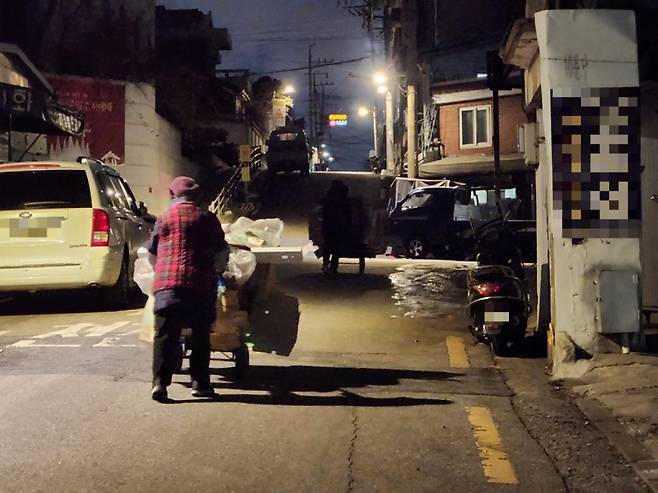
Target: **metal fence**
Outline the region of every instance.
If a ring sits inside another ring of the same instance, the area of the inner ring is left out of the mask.
[[[223,186],[214,200],[209,204],[209,211],[216,215],[220,215],[224,213],[229,204],[234,200],[237,194],[241,189],[243,185],[243,170],[248,169],[251,177],[253,173],[261,167],[263,155],[261,146],[254,146],[251,152],[249,163],[241,163]]]

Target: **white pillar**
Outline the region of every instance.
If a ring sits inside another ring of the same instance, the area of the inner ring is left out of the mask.
[[[416,97],[415,86],[411,85],[407,85],[407,112],[406,116],[407,136],[407,152],[408,174],[408,178],[417,178],[417,172],[416,121]]]
[[[635,20],[632,10],[550,10],[537,13],[535,19],[541,59],[542,110],[546,140],[546,158],[542,163],[546,195],[538,192],[537,197],[545,196],[548,224],[548,241],[551,281],[551,321],[556,338],[571,341],[592,354],[605,350],[607,345],[600,333],[619,333],[633,329],[637,315],[630,309],[611,312],[604,307],[615,306],[614,287],[599,297],[601,271],[623,271],[634,275],[640,273],[639,215],[638,210],[640,179],[640,164],[635,142],[639,141],[639,122],[634,116],[638,109],[639,80]],[[620,295],[639,289],[629,283],[617,286]],[[561,355],[557,354],[553,370],[560,374]],[[611,323],[603,323],[602,312]]]
[[[379,157],[377,122],[377,106],[373,105],[372,109],[373,131],[373,148],[375,156]]]
[[[390,89],[386,91],[385,104],[385,113],[386,135],[386,168],[387,172],[393,174],[395,173],[394,141],[393,104],[393,96]]]

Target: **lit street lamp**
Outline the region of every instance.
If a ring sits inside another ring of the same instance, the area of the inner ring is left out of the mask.
[[[385,85],[388,79],[386,75],[382,73],[377,73],[373,75],[373,80],[376,85],[380,86]]]
[[[293,94],[296,92],[294,86],[290,85],[286,85],[283,90],[282,93],[286,95]]]

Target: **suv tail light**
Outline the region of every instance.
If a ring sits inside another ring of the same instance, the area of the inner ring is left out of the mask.
[[[503,287],[501,283],[495,282],[482,282],[473,286],[473,289],[482,296],[490,296],[499,293]]]
[[[109,218],[108,214],[104,211],[100,209],[93,209],[92,226],[91,247],[108,246],[110,229]]]

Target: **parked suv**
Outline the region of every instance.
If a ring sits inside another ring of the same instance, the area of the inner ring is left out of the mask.
[[[114,305],[126,305],[132,281],[132,269],[137,250],[146,240],[152,228],[152,223],[143,203],[137,203],[129,186],[117,171],[99,161],[80,157],[77,162],[21,162],[0,164],[0,290],[13,292],[96,287],[105,291],[105,300]]]

